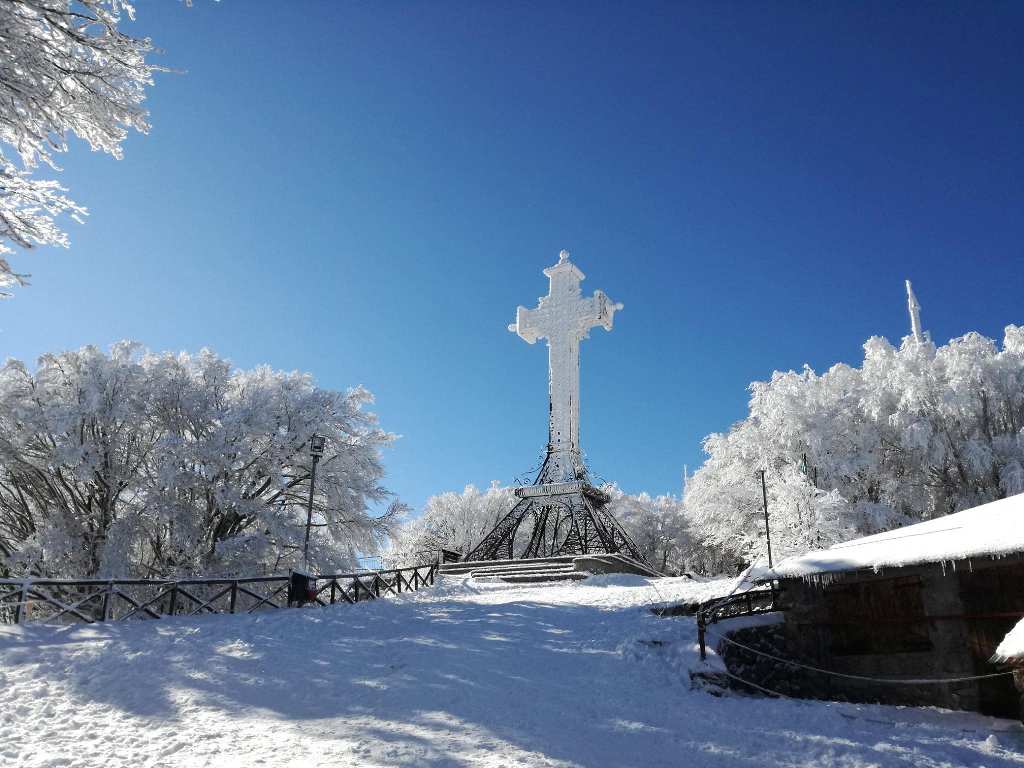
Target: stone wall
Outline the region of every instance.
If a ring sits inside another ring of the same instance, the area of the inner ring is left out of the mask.
[[[734,640],[781,657],[845,674],[892,679],[967,677],[999,671],[987,661],[994,638],[1014,625],[1013,611],[1024,611],[1024,580],[1017,579],[1021,557],[958,563],[956,569],[935,564],[889,569],[880,573],[862,571],[831,575],[828,581],[783,580],[778,607],[785,613],[785,623],[774,627],[745,629],[730,635]],[[891,684],[840,678],[773,662],[723,642],[718,649],[732,674],[787,695],[833,700],[915,705],[974,710],[1010,717],[1018,716],[1018,700],[1010,677],[945,684]],[[991,592],[993,577],[997,583],[1011,585]],[[1003,569],[999,574],[986,569]]]

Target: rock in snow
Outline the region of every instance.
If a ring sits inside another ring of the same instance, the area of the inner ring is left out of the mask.
[[[54,766],[157,768],[471,766],[596,766],[649,768],[691,766],[1024,766],[1024,734],[1016,723],[957,712],[714,695],[690,686],[688,671],[699,666],[692,618],[657,619],[648,609],[651,604],[706,599],[729,591],[733,583],[606,576],[575,583],[513,586],[444,578],[436,588],[356,606],[57,628],[36,626],[0,628],[0,765],[27,768]]]

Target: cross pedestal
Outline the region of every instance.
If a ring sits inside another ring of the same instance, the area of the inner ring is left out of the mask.
[[[582,459],[579,437],[579,344],[596,325],[611,331],[615,312],[623,308],[598,289],[590,299],[581,297],[580,283],[585,277],[563,249],[557,263],[543,271],[549,279],[549,291],[534,309],[518,306],[516,322],[508,328],[532,345],[540,338],[547,339],[549,352],[549,433],[545,460],[532,486],[515,489],[518,501],[510,512],[466,558],[472,560],[529,558],[559,555],[621,552],[643,562],[643,557],[627,534],[605,509],[609,497],[591,485]]]

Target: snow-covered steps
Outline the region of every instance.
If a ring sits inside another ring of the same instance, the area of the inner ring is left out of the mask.
[[[584,579],[589,573],[577,570],[574,556],[539,558],[519,560],[487,561],[472,561],[461,563],[452,563],[441,565],[440,575],[467,575],[473,578],[488,581],[500,581],[512,583],[522,583]]]
[[[570,562],[567,564],[552,564],[538,565],[526,564],[519,567],[514,566],[492,567],[485,567],[472,570],[472,575],[476,577],[502,575],[523,574],[535,573],[537,574],[557,572],[575,572],[574,564]]]
[[[562,572],[532,573],[511,573],[498,576],[474,576],[475,579],[483,581],[499,581],[505,583],[528,583],[584,580],[591,574],[575,571],[564,571]]]
[[[473,571],[472,575],[475,580],[491,581],[500,581],[508,583],[529,583],[551,581],[560,581],[585,579],[590,574],[575,569],[572,563],[566,565],[556,564],[550,564],[542,566],[527,566],[520,568],[511,567],[494,569],[484,569]]]
[[[576,556],[572,555],[564,556],[511,560],[495,560],[469,561],[440,564],[439,573],[446,575],[471,575],[474,571],[485,570],[503,570],[544,569],[557,566],[568,566],[571,570]]]
[[[644,565],[622,555],[592,554],[509,560],[472,561],[441,564],[440,575],[470,576],[475,579],[521,583],[552,581],[579,580],[596,573],[633,573],[648,576],[660,575]]]

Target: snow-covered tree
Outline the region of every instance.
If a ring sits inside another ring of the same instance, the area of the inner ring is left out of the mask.
[[[235,371],[227,361],[206,350],[196,355],[147,354],[137,344],[124,342],[105,354],[93,347],[42,357],[34,373],[19,361],[9,361],[0,372],[0,560],[9,571],[57,576],[170,576],[190,574],[279,572],[301,561],[311,466],[308,441],[314,433],[326,436],[328,449],[318,465],[310,555],[311,566],[322,571],[355,567],[357,555],[376,552],[401,510],[397,504],[374,518],[367,505],[387,499],[378,452],[392,439],[363,408],[373,399],[363,388],[340,393],[317,388],[309,375],[260,369]]]
[[[650,565],[662,573],[678,574],[690,568],[690,561],[695,554],[682,499],[669,495],[653,497],[646,493],[635,495],[626,494],[614,484],[602,488],[610,497],[608,510],[627,531]]]
[[[129,130],[148,131],[147,114],[141,105],[156,68],[145,60],[154,47],[149,39],[132,37],[118,29],[123,17],[134,17],[133,6],[124,0],[4,0],[0,5],[0,227],[0,288],[24,283],[24,276],[15,272],[5,258],[13,252],[12,245],[27,248],[37,245],[67,246],[68,238],[55,219],[66,214],[78,219],[86,211],[67,197],[56,180],[34,177],[40,166],[59,171],[55,156],[67,150],[69,137],[75,135],[94,149],[120,158],[121,146]]]
[[[441,549],[457,552],[464,557],[510,511],[515,501],[512,489],[494,482],[486,491],[480,491],[470,484],[461,493],[445,492],[429,498],[420,516],[407,522],[396,530],[391,548],[385,556],[385,563],[396,566],[406,566],[436,557]]]
[[[909,336],[898,349],[879,336],[868,340],[860,368],[839,364],[820,376],[808,368],[800,372],[775,373],[770,381],[751,384],[750,415],[726,432],[705,439],[706,463],[689,481],[685,507],[692,527],[706,544],[719,550],[724,560],[739,565],[765,553],[762,493],[758,471],[765,469],[773,549],[777,557],[947,514],[1024,490],[1024,328],[1008,326],[1001,349],[994,341],[973,332],[941,346]]]

